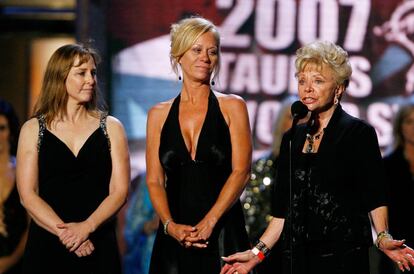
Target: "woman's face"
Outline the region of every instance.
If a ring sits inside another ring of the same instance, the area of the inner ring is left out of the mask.
[[[3,149],[7,148],[8,150],[10,138],[10,131],[8,121],[5,115],[0,115],[0,151],[3,151]]]
[[[183,72],[184,80],[188,79],[192,81],[207,83],[210,81],[210,77],[213,71],[217,64],[218,58],[218,48],[214,34],[211,32],[206,32],[198,38],[189,50],[183,55],[179,61],[181,68]]]
[[[402,134],[405,141],[405,143],[409,144],[414,145],[414,110],[412,110],[410,114],[406,117],[405,118],[402,123]]]
[[[97,81],[96,74],[96,66],[94,60],[90,57],[88,61],[80,65],[79,64],[79,58],[75,59],[74,63],[69,72],[65,83],[67,92],[69,97],[68,101],[73,101],[78,104],[88,103],[92,98],[95,91],[95,86]]]
[[[308,108],[311,111],[323,112],[331,108],[334,104],[335,93],[342,94],[342,89],[338,87],[337,83],[336,83],[333,71],[328,67],[330,66],[323,64],[321,68],[315,64],[310,63],[305,66],[303,71],[297,74],[298,80],[298,88],[299,96],[301,100]]]

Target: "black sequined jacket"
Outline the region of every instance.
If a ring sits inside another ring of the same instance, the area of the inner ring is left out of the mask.
[[[371,210],[387,204],[381,155],[376,134],[374,128],[367,123],[348,114],[338,106],[326,128],[317,153],[308,154],[302,153],[306,135],[306,125],[299,125],[295,131],[292,146],[292,203],[289,198],[289,142],[290,130],[285,134],[282,141],[272,204],[272,216],[286,219],[282,237],[282,241],[289,237],[289,225],[292,220],[292,234],[294,244],[314,244],[336,246],[341,244],[362,245],[367,246],[372,244],[372,235],[368,214]]]

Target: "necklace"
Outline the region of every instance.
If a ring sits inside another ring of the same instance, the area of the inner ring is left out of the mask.
[[[306,138],[308,142],[308,144],[305,151],[307,152],[305,153],[312,153],[314,152],[313,148],[315,140],[319,140],[324,131],[324,129],[321,130],[321,131],[314,135],[312,135],[308,133],[306,134]]]

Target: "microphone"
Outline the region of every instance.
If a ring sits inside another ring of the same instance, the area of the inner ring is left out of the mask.
[[[294,175],[293,177],[293,172],[294,160],[292,155],[293,145],[296,128],[296,126],[300,119],[302,119],[306,117],[309,111],[307,107],[299,100],[294,102],[291,106],[292,124],[289,136],[289,215],[292,216],[293,194],[292,187],[293,181]],[[289,239],[290,261],[290,273],[294,273],[293,270],[294,265],[293,264],[293,255],[294,251],[292,233],[293,229],[292,224],[292,220],[290,220],[288,229],[290,235]]]
[[[307,115],[309,111],[307,107],[302,102],[298,100],[299,101],[295,101],[291,106],[292,123],[291,128],[290,136],[290,140],[292,140],[296,129],[296,126],[300,119],[305,118]]]
[[[300,101],[296,101],[292,104],[291,109],[291,113],[294,120],[298,120],[303,118],[307,115],[309,111],[307,107]]]

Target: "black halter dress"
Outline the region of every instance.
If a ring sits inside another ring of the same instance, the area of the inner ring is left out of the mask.
[[[191,157],[186,147],[179,124],[179,115],[180,95],[175,98],[162,130],[159,152],[159,157],[167,177],[166,188],[169,207],[174,221],[179,224],[196,225],[207,213],[215,203],[221,190],[232,170],[231,159],[232,153],[229,129],[220,110],[218,101],[214,93],[210,91],[207,113],[201,130],[194,161]],[[218,221],[209,240],[209,246],[205,249],[187,249],[183,247],[172,237],[164,234],[162,224],[160,224],[154,245],[150,269],[150,274],[206,274],[219,273],[222,262],[220,257],[248,249],[249,245],[241,205],[238,200]]]

